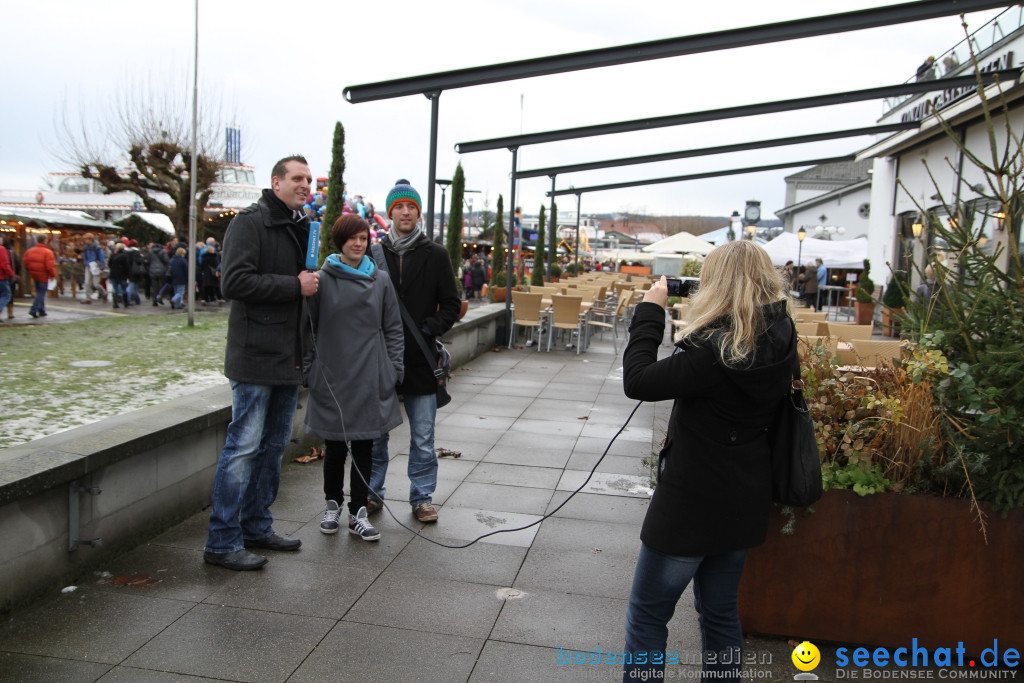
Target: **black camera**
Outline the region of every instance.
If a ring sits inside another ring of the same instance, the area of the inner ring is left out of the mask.
[[[699,286],[699,278],[689,277],[677,278],[666,277],[668,295],[674,297],[688,297],[691,293],[696,291]]]

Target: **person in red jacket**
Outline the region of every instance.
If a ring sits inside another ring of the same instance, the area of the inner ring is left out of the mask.
[[[45,308],[45,300],[49,279],[56,279],[55,260],[54,252],[46,245],[46,237],[37,235],[35,245],[25,252],[23,259],[23,265],[35,283],[35,298],[29,314],[34,318],[47,316]]]
[[[15,275],[6,247],[0,246],[0,313],[11,302],[12,294],[11,283],[13,282]]]

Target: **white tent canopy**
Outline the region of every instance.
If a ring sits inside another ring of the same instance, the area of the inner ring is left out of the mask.
[[[709,254],[716,246],[684,231],[682,231],[667,238],[658,241],[642,248],[642,251],[650,253],[690,253]]]
[[[808,237],[804,240],[801,250],[800,241],[795,233],[784,232],[765,245],[764,249],[768,252],[774,265],[782,266],[788,261],[797,262],[798,256],[804,265],[821,257],[825,268],[839,268],[858,269],[863,268],[863,262],[868,256],[868,246],[866,237],[860,237],[848,240],[821,240]]]

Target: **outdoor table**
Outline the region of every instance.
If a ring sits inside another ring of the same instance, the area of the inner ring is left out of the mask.
[[[827,293],[827,300],[826,305],[832,308],[835,314],[832,318],[837,321],[842,301],[842,295],[848,291],[845,286],[831,285],[827,285],[819,288]],[[847,319],[850,319],[850,315],[847,313]]]

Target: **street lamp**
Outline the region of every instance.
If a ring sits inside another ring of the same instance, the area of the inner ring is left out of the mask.
[[[749,240],[752,241],[754,240],[757,229],[755,225],[751,224],[746,227],[746,231],[749,237]]]
[[[815,234],[819,236],[824,235],[823,239],[831,240],[833,234],[843,235],[845,232],[845,227],[841,226],[824,226],[820,225],[815,227]]]
[[[914,222],[911,227],[913,235],[915,239],[920,239],[923,231],[923,224],[919,222]]]
[[[439,242],[444,244],[444,238],[445,202],[445,198],[447,187],[451,185],[452,180],[435,179],[435,183],[442,188],[442,196],[440,210],[440,219]],[[432,216],[430,220],[434,220]]]
[[[807,232],[803,226],[801,226],[797,233],[799,244],[797,264],[797,270],[802,263],[801,259],[802,257],[802,245],[806,237]]]

